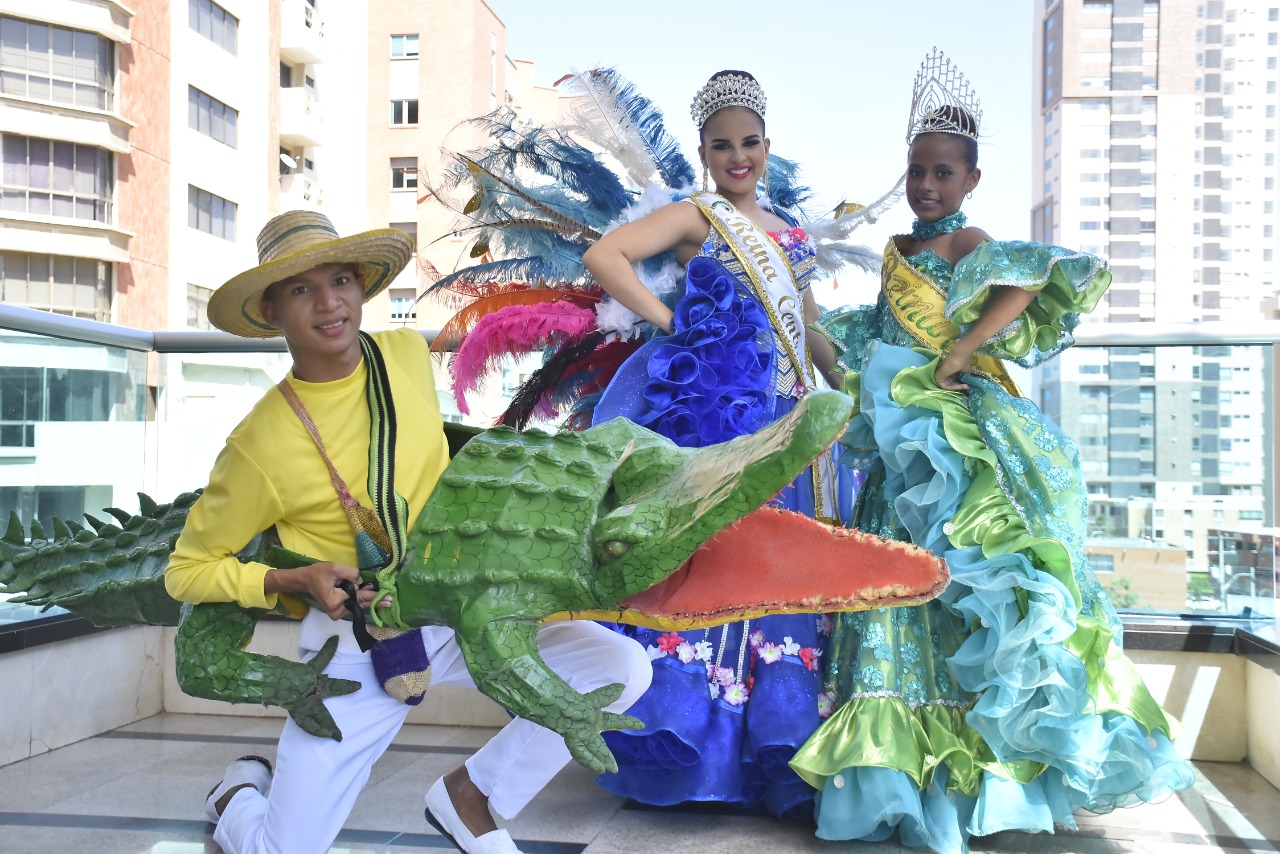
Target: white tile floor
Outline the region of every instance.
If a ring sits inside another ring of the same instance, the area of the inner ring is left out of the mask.
[[[193,854],[216,851],[201,810],[204,796],[230,759],[251,751],[272,757],[280,720],[194,715],[163,714],[98,737],[0,768],[0,853],[5,854],[54,854],[70,850],[98,854]],[[596,787],[590,773],[571,765],[508,828],[527,854],[691,854],[807,852],[888,854],[904,850],[895,843],[828,843],[814,839],[811,826],[705,808],[650,810],[626,803]],[[1280,793],[1246,766],[1201,763],[1197,787],[1165,802],[1103,816],[1082,816],[1080,831],[1051,837],[1011,833],[976,841],[973,854],[1020,852],[1060,854],[1275,852],[1280,844]],[[457,765],[493,731],[479,728],[408,726],[380,762],[334,850],[346,854],[366,854],[453,849],[422,819],[422,795],[434,779]]]

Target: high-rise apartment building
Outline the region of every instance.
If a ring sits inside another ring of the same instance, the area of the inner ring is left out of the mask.
[[[350,35],[356,20],[330,20],[327,30],[313,0],[282,0],[266,3],[243,0],[144,0],[126,5],[109,0],[8,0],[0,5],[0,129],[3,136],[3,299],[7,302],[157,330],[205,326],[203,308],[213,288],[254,259],[256,227],[282,207],[323,205],[317,176],[324,163],[318,149],[335,158],[333,176],[343,175],[338,158],[350,144],[343,128],[325,120],[319,95],[331,66],[334,86],[359,91],[363,40]],[[341,188],[335,188],[328,207],[342,208]],[[350,4],[334,4],[333,14],[351,13]]]
[[[435,0],[429,3],[322,0],[0,0],[0,301],[153,331],[208,327],[204,309],[214,288],[257,261],[256,234],[269,217],[298,207],[324,211],[342,234],[393,225],[416,234],[426,243],[449,231],[453,218],[436,204],[421,204],[417,166],[438,167],[440,146],[460,144],[451,127],[501,105],[554,107],[554,91],[533,87],[530,66],[506,58],[504,25],[482,0]],[[0,376],[0,508],[72,516],[113,503],[128,507],[136,488],[167,494],[199,485],[230,427],[288,363],[259,355],[172,354],[158,360],[122,352],[71,353],[50,340],[6,334]],[[420,279],[412,267],[366,313],[367,327],[390,326],[395,305],[408,323]],[[462,244],[445,239],[430,256],[435,266],[452,270]],[[145,437],[158,482],[136,482]],[[123,441],[138,452],[102,455],[100,441]],[[146,421],[182,420],[171,429],[143,429]],[[112,430],[129,437],[107,440]]]
[[[554,89],[534,86],[531,63],[507,58],[504,24],[485,2],[405,3],[394,0],[372,0],[368,5],[368,92],[367,115],[368,156],[364,162],[367,226],[400,228],[418,237],[420,270],[407,272],[368,308],[381,325],[402,324],[437,329],[449,313],[437,300],[414,302],[430,268],[446,273],[476,262],[469,255],[472,234],[451,235],[458,215],[430,194],[451,164],[442,151],[467,151],[483,142],[482,132],[464,122],[506,108],[529,120],[543,122],[555,119],[559,99]]]
[[[1109,259],[1115,281],[1093,318],[1120,322],[1260,319],[1263,301],[1276,290],[1276,208],[1280,3],[1264,0],[1044,0],[1036,21],[1034,103],[1039,120],[1033,171],[1032,238],[1091,251]],[[1039,386],[1042,405],[1079,444],[1098,529],[1114,534],[1155,537],[1185,547],[1203,561],[1209,520],[1262,524],[1260,506],[1269,489],[1270,452],[1265,442],[1262,347],[1137,348],[1071,350],[1044,367]]]

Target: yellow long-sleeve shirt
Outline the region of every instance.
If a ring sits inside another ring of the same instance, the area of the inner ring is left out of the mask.
[[[264,578],[270,567],[257,563],[240,563],[233,555],[260,532],[275,524],[285,548],[325,561],[357,566],[353,535],[316,444],[277,388],[271,389],[231,433],[211,472],[208,486],[192,508],[165,573],[166,589],[177,599],[196,603],[234,601],[245,607],[274,608],[277,596],[264,593]],[[409,523],[413,522],[449,461],[427,345],[415,330],[403,329],[374,334],[387,366],[397,418],[395,489],[408,503]],[[372,509],[368,488],[370,417],[366,397],[367,370],[363,359],[354,373],[344,379],[323,383],[302,382],[291,375],[287,378],[312,416],[332,462],[357,501]]]

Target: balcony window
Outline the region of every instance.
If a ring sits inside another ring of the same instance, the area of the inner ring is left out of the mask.
[[[33,486],[0,486],[0,507],[13,509],[24,523],[29,525],[32,519],[41,519],[49,530],[54,518],[75,519],[86,511],[86,486]],[[0,447],[6,447],[2,427],[0,427]]]
[[[196,88],[189,85],[189,101],[188,105],[189,127],[231,148],[237,148],[238,111]]]
[[[92,259],[8,251],[0,254],[0,302],[105,322],[111,319],[111,272],[109,263]]]
[[[111,419],[113,405],[112,382],[118,375],[107,371],[58,368],[0,366],[0,447],[34,447],[35,424],[43,422],[103,422]]]
[[[0,18],[0,93],[40,101],[109,111],[113,105],[115,57],[113,42],[96,34],[4,16]]]
[[[391,189],[396,190],[414,189],[418,186],[417,165],[417,158],[391,158]]]
[[[391,305],[391,312],[390,316],[393,321],[408,322],[416,320],[416,295],[412,288],[390,288],[389,293]]]
[[[212,289],[188,283],[187,288],[187,326],[194,329],[208,330],[212,328],[207,315],[207,310],[210,297],[212,293]]]
[[[188,202],[188,226],[211,235],[234,241],[236,236],[237,204],[202,189],[189,185]]]
[[[391,35],[391,58],[396,59],[415,58],[419,57],[419,35],[415,34]]]
[[[419,102],[416,98],[407,100],[394,100],[390,102],[391,108],[391,126],[410,126],[417,125],[419,120]]]
[[[3,133],[3,176],[0,180],[0,209],[11,212],[105,223],[112,222],[113,166],[111,153],[98,147]]]
[[[237,55],[238,19],[213,0],[188,0],[189,27],[233,55]]]

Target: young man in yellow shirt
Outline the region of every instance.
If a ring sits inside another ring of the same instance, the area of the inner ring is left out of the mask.
[[[409,707],[386,692],[343,616],[347,594],[337,585],[360,582],[356,527],[339,501],[338,482],[364,508],[379,506],[372,494],[386,489],[405,498],[408,520],[415,519],[449,460],[426,342],[415,330],[403,329],[359,337],[363,303],[390,283],[412,256],[412,240],[401,231],[380,230],[342,238],[321,214],[296,211],[271,219],[258,237],[260,265],[224,283],[209,302],[209,318],[216,327],[247,338],[284,334],[294,364],[281,389],[271,389],[228,437],[201,498],[194,504],[165,574],[171,595],[188,602],[236,602],[245,607],[272,608],[279,594],[306,594],[314,604],[301,623],[300,656],[308,660],[336,633],[340,644],[325,673],[362,684],[357,692],[324,701],[344,735],[342,742],[308,735],[289,719],[278,744],[275,770],[260,756],[234,761],[205,803],[216,841],[226,852],[325,852],[339,833],[375,763],[396,735]],[[570,760],[560,735],[517,717],[455,771],[436,781],[426,796],[428,818],[462,851],[474,854],[510,854],[519,850],[505,830],[497,830],[489,808],[510,819]],[[652,667],[639,644],[593,623],[577,621],[544,625],[539,634],[540,655],[567,681],[582,693],[618,681],[628,687],[608,711],[623,711],[647,689]],[[420,630],[435,683],[473,684],[450,628],[428,627]],[[273,525],[289,550],[326,559],[298,569],[277,569],[233,557],[253,536]],[[371,450],[389,461],[393,481],[369,483]],[[385,377],[390,401],[375,413],[369,386]],[[378,594],[361,588],[357,599],[367,608]],[[381,364],[370,378],[369,355]]]

